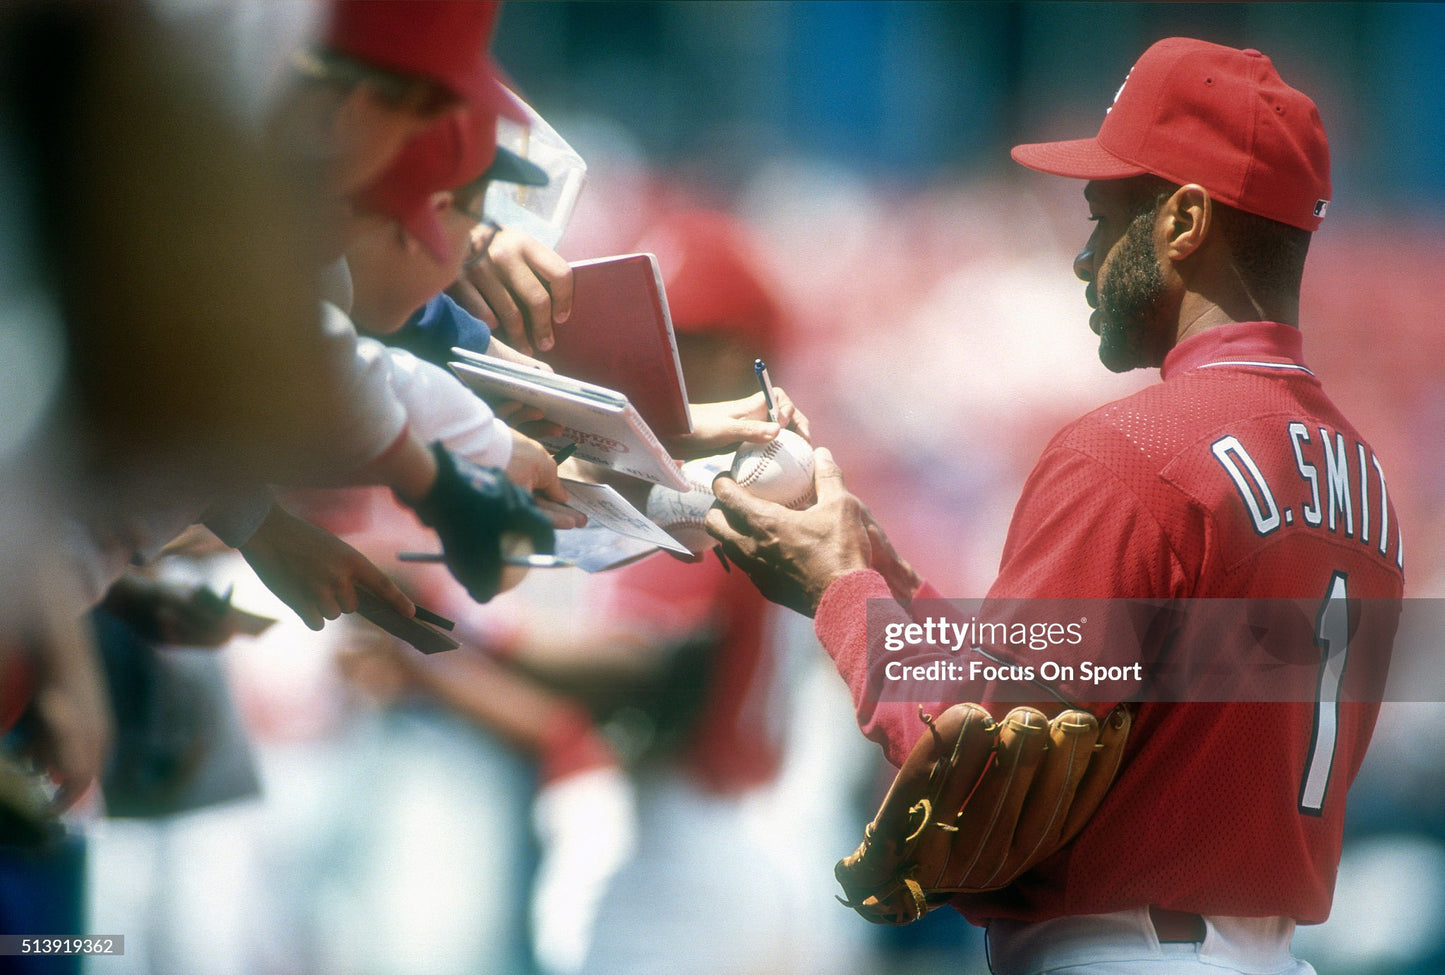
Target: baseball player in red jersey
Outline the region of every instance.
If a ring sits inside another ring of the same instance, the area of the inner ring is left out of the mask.
[[[1293,927],[1327,917],[1341,850],[1345,797],[1367,747],[1379,705],[1343,700],[1336,689],[1352,670],[1379,672],[1386,665],[1403,594],[1402,534],[1388,496],[1383,462],[1325,394],[1303,357],[1298,301],[1305,254],[1330,200],[1328,144],[1314,103],[1282,81],[1265,55],[1174,37],[1153,45],[1135,64],[1095,138],[1015,147],[1014,160],[1039,171],[1081,179],[1094,229],[1073,267],[1085,288],[1102,360],[1113,371],[1158,366],[1162,382],[1084,416],[1053,438],[1023,488],[990,597],[1318,600],[1317,614],[1269,634],[1280,660],[1312,651],[1322,661],[1319,700],[1138,703],[1123,764],[1101,805],[1076,838],[1001,890],[957,896],[952,904],[987,931],[993,972],[1311,972],[1289,952]],[[895,553],[860,501],[847,493],[829,453],[818,450],[818,505],[796,513],[758,501],[720,477],[708,528],[769,597],[814,614],[817,634],[853,691],[860,727],[900,764],[923,730],[915,704],[882,702],[867,689],[882,661],[868,654],[867,602],[936,595]],[[984,698],[996,718],[1012,705]],[[1116,702],[1087,705],[1102,717]]]

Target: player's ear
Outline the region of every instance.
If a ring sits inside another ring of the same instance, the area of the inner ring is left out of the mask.
[[[1214,215],[1213,202],[1207,190],[1199,184],[1184,184],[1170,196],[1163,206],[1160,223],[1164,227],[1165,239],[1165,252],[1170,259],[1176,261],[1184,259],[1196,252],[1205,242],[1214,229]]]

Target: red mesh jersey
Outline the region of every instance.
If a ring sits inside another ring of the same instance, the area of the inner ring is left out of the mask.
[[[1303,366],[1299,331],[1273,322],[1219,327],[1183,342],[1165,359],[1163,382],[1090,413],[1061,431],[1048,446],[1021,492],[991,597],[1283,598],[1319,600],[1351,598],[1350,645],[1388,654],[1403,589],[1400,525],[1388,501],[1382,463]],[[1030,920],[1151,905],[1208,914],[1291,917],[1313,923],[1327,917],[1341,846],[1346,789],[1360,768],[1379,705],[1292,703],[1139,704],[1123,768],[1096,816],[1074,842],[1002,892],[957,898],[956,906],[975,923],[1001,916]],[[914,705],[867,704],[863,597],[886,597],[886,585],[873,573],[855,573],[831,588],[817,614],[817,630],[853,690],[861,726],[899,762],[920,731]],[[1311,652],[1340,622],[1334,609],[1300,625],[1298,634],[1275,630],[1285,657]]]

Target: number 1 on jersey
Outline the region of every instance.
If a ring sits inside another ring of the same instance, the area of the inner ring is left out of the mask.
[[[1328,591],[1317,617],[1315,640],[1322,653],[1321,665],[1315,705],[1311,741],[1299,798],[1299,809],[1303,814],[1321,816],[1338,738],[1339,693],[1344,674],[1349,645],[1349,612],[1347,599],[1346,574],[1336,570],[1331,577]]]

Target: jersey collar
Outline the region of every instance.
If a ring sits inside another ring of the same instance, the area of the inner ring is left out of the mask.
[[[1171,377],[1196,368],[1234,366],[1255,366],[1299,371],[1312,376],[1303,361],[1302,336],[1297,327],[1275,322],[1244,322],[1215,327],[1179,343],[1167,354],[1161,369],[1161,378],[1167,381]]]

